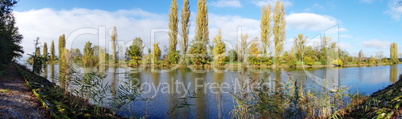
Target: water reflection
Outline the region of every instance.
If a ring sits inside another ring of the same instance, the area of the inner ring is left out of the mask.
[[[240,114],[238,117],[251,118],[257,117],[262,118],[277,118],[308,117],[331,113],[337,108],[343,106],[337,104],[344,94],[339,92],[332,92],[320,85],[305,74],[303,70],[298,69],[294,70],[273,69],[254,71],[243,69],[236,71],[216,72],[212,70],[204,70],[201,72],[194,72],[187,68],[181,68],[173,70],[161,69],[149,69],[117,67],[99,67],[97,68],[87,68],[80,70],[84,73],[95,72],[99,72],[107,77],[98,81],[105,81],[101,83],[109,86],[108,97],[102,102],[114,102],[112,103],[104,103],[105,106],[118,110],[118,115],[154,118],[227,118],[236,117],[235,114]],[[402,65],[395,65],[393,66],[365,67],[339,68],[307,69],[309,72],[320,77],[325,77],[336,73],[339,80],[338,85],[346,85],[353,92],[360,88],[362,93],[369,94],[390,84],[396,82],[399,70]],[[55,64],[49,64],[50,75],[49,80],[54,80],[58,71],[54,69]],[[266,82],[268,84],[259,89],[254,87],[248,88],[253,84],[261,84]],[[324,81],[332,85],[336,81],[332,79],[327,79]],[[65,86],[66,82],[59,77],[60,86]],[[264,93],[246,93],[247,90],[259,91]],[[249,111],[256,112],[249,115],[239,112]],[[140,87],[148,83],[155,87]],[[338,91],[345,89],[338,86]],[[234,90],[235,86],[239,86],[238,90]],[[149,88],[159,88],[158,91]],[[143,93],[149,89],[150,93]],[[61,65],[59,70],[63,71]],[[182,83],[178,86],[176,82]],[[243,107],[238,104],[244,104]],[[165,89],[167,93],[163,93]],[[225,84],[228,84],[228,89]]]

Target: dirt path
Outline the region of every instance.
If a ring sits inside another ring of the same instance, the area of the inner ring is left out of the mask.
[[[19,72],[16,66],[12,64],[10,64],[5,70],[0,78],[0,118],[18,118],[18,119],[22,118],[37,119],[48,118],[48,117],[44,110],[41,106],[38,100],[33,94],[30,90],[25,84],[25,82],[23,78]]]

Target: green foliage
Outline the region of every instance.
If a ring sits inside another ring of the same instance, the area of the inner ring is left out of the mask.
[[[43,57],[46,58],[46,62],[49,58],[47,46],[47,43],[45,41],[43,48]]]
[[[127,48],[126,50],[126,54],[127,58],[131,60],[132,61],[133,61],[138,65],[140,60],[142,59],[143,55],[143,48],[144,48],[142,39],[138,37],[134,39],[132,45]]]
[[[369,64],[376,64],[376,60],[372,55],[369,60]]]
[[[70,54],[71,58],[74,58],[72,60],[75,62],[82,62],[83,58],[83,56],[80,51],[79,49],[71,49],[71,53]]]
[[[261,33],[262,50],[263,54],[267,54],[269,52],[267,51],[270,45],[270,39],[272,35],[271,32],[272,32],[271,27],[271,23],[272,19],[271,12],[272,9],[270,4],[266,5],[268,6],[263,6],[262,8],[261,15],[262,13],[260,24],[260,30],[261,28],[260,35]]]
[[[279,1],[276,1],[276,4],[274,9],[273,22],[274,26],[273,27],[274,43],[275,47],[275,59],[280,59],[280,56],[283,50],[284,41],[286,36],[285,35],[285,28],[286,22],[284,17],[286,12],[285,12],[284,8],[284,4]],[[280,62],[277,61],[276,64],[279,65],[280,65]]]
[[[55,53],[55,49],[54,42],[53,39],[51,44],[50,51],[50,61],[54,61],[56,59],[55,56],[56,58]]]
[[[296,36],[294,39],[294,48],[296,51],[296,53],[295,54],[297,59],[300,60],[301,60],[304,55],[305,45],[307,37],[305,36],[302,35],[304,34],[299,34],[297,38]]]
[[[221,30],[219,30],[218,33],[219,34],[215,37],[213,41],[214,45],[212,52],[213,52],[213,59],[216,65],[220,65],[224,62],[226,61],[226,56],[225,51],[226,53],[226,47],[225,43],[221,40]]]
[[[154,48],[151,52],[151,58],[153,59],[151,59],[153,63],[156,63],[159,59],[161,55],[161,51],[158,45],[160,43],[155,43],[154,45],[153,43],[153,48]]]
[[[360,50],[358,56],[356,60],[357,60],[356,63],[360,65],[363,60],[364,56],[363,52],[364,51]]]
[[[22,46],[20,46],[21,41],[24,37],[19,33],[18,29],[19,28],[14,25],[16,24],[15,19],[12,13],[13,7],[17,4],[17,0],[2,0],[0,3],[1,8],[0,11],[0,40],[0,52],[1,50],[0,57],[0,65],[5,64],[6,64],[17,58],[21,57],[24,52]]]
[[[112,53],[111,62],[116,63],[117,63],[117,54],[116,54],[117,52],[116,49],[117,51],[116,46],[117,32],[116,27],[115,25],[111,35],[111,45],[112,49],[111,47]]]
[[[342,60],[338,58],[338,59],[332,61],[331,64],[338,66],[344,65],[343,64]]]
[[[184,55],[187,54],[188,42],[189,23],[190,19],[190,9],[189,2],[188,0],[184,0],[183,3],[183,8],[181,12],[181,36],[182,40],[180,41],[181,49],[182,54],[181,59],[182,62],[186,62],[186,58],[188,58]]]
[[[206,0],[199,0],[198,3],[197,13],[196,18],[196,22],[195,37],[191,45],[189,52],[192,56],[191,57],[192,63],[196,65],[200,65],[208,63],[207,49],[207,45],[209,40],[208,21],[208,17],[207,10]]]
[[[93,67],[97,65],[98,64],[97,60],[98,60],[96,56],[94,54],[94,50],[92,46],[91,47],[92,43],[88,41],[84,47],[84,55],[82,59],[83,61],[83,66],[86,67]]]
[[[172,52],[173,53],[168,53],[173,55],[176,51],[177,41],[178,25],[178,15],[177,2],[176,0],[172,0],[172,3],[170,7],[169,13],[168,17],[169,16],[169,48],[168,52]],[[168,57],[174,57],[169,55]],[[173,61],[176,62],[178,61]]]
[[[237,56],[238,56],[236,51],[232,49],[228,51],[228,58],[229,62],[233,62],[237,61]]]
[[[390,62],[393,64],[398,64],[399,63],[398,54],[398,47],[396,43],[392,43],[390,47]]]
[[[305,64],[310,66],[314,64],[314,60],[309,56],[304,56],[304,62]]]
[[[167,56],[169,64],[177,64],[180,58],[180,52],[178,51],[170,51],[168,54],[168,58]]]

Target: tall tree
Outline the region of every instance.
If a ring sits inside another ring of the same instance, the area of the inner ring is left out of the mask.
[[[279,1],[276,1],[276,4],[274,10],[273,20],[274,24],[273,29],[274,40],[275,48],[275,54],[276,64],[278,65],[280,64],[279,59],[281,54],[283,50],[284,41],[286,36],[285,35],[285,28],[286,22],[284,16],[285,15],[284,4]]]
[[[392,64],[398,64],[399,63],[398,54],[398,47],[396,43],[392,43],[390,47],[390,60]]]
[[[43,48],[43,56],[46,60],[48,57],[48,52],[47,43],[45,41]]]
[[[218,30],[218,34],[217,35],[213,40],[214,46],[212,51],[213,53],[213,57],[215,64],[219,65],[223,63],[226,59],[226,53],[225,55],[226,49],[226,47],[224,42],[222,41],[221,36],[221,30]]]
[[[199,0],[197,5],[198,5],[196,18],[196,22],[195,37],[191,46],[190,52],[193,56],[192,58],[192,62],[198,65],[207,63],[207,46],[209,39],[208,22],[208,18],[207,9],[206,0]]]
[[[181,13],[181,37],[182,39],[180,43],[181,47],[182,56],[181,57],[181,62],[185,61],[186,57],[183,55],[187,53],[188,41],[189,24],[190,18],[190,9],[189,2],[188,0],[184,0],[183,5],[183,7]]]
[[[0,64],[6,64],[17,58],[21,57],[24,52],[22,49],[22,46],[20,46],[21,41],[23,37],[18,31],[18,29],[15,25],[15,19],[12,13],[13,8],[16,3],[17,5],[17,0],[4,0],[0,1],[0,8],[1,6],[0,13],[0,31],[1,29],[0,36],[0,51],[3,53],[0,53]]]
[[[176,51],[177,41],[178,25],[178,15],[177,2],[176,0],[172,0],[172,3],[170,7],[169,14],[169,52],[174,52]]]
[[[116,31],[117,33],[116,28],[115,26],[114,28],[111,35],[111,43],[112,53],[111,62],[116,63],[117,63],[116,44],[117,35]]]
[[[58,47],[59,51],[59,73],[60,71],[59,79],[60,85],[63,89],[65,86],[65,81],[67,73],[67,69],[68,69],[66,60],[67,50],[65,48],[66,43],[65,39],[65,35],[64,34],[60,36],[59,37]]]
[[[65,35],[64,34],[60,36],[59,39],[58,50],[59,48],[59,62],[62,62],[62,60],[66,59],[64,58],[64,54],[63,54],[65,50],[65,46],[66,44],[65,39]]]
[[[271,27],[271,9],[272,9],[270,4],[266,5],[268,6],[263,6],[261,15],[262,14],[260,26],[261,32],[260,30],[262,45],[264,55],[265,54],[269,53],[267,51],[269,47],[270,43],[271,33],[272,32]]]
[[[307,37],[305,36],[302,35],[304,34],[299,34],[297,38],[296,36],[294,39],[294,48],[296,51],[295,55],[296,55],[297,60],[301,61],[304,54],[305,45]]]
[[[54,41],[51,42],[50,51],[50,60],[53,61],[55,60],[55,50]]]
[[[238,57],[238,61],[240,62],[244,62],[246,57],[245,56],[248,46],[247,40],[248,38],[248,34],[242,34],[240,40],[241,41],[238,41],[237,51]]]

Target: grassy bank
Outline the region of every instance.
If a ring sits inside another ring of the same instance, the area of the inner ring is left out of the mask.
[[[402,75],[399,75],[399,80],[395,83],[383,89],[373,93],[369,98],[364,101],[359,105],[357,105],[353,111],[347,115],[346,114],[347,117],[360,118],[401,118],[402,116],[402,106],[401,108],[402,102]]]
[[[114,114],[114,112],[106,108],[95,106],[97,105],[92,105],[88,103],[88,100],[83,99],[79,97],[75,96],[64,89],[50,82],[46,79],[38,75],[34,74],[25,67],[17,64],[15,64],[18,68],[19,71],[24,78],[28,87],[32,89],[32,91],[39,99],[42,104],[47,110],[53,118],[67,118],[65,119],[72,118],[120,118]]]

